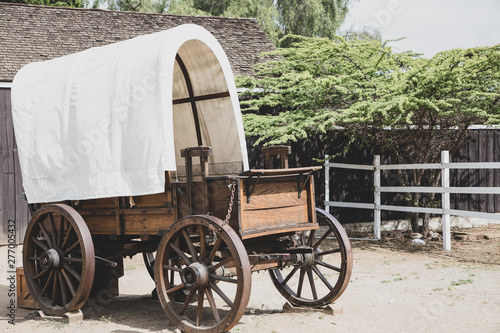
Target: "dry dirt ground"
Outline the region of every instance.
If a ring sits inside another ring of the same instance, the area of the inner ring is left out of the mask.
[[[456,237],[462,240],[453,240],[451,253],[442,252],[442,243],[435,242],[424,245],[411,244],[408,240],[387,239],[379,242],[353,241],[354,267],[350,285],[335,305],[344,313],[333,315],[311,310],[300,313],[283,313],[282,308],[285,301],[275,289],[266,272],[253,274],[252,293],[247,311],[239,323],[231,332],[346,332],[500,332],[500,225],[478,229],[453,230]],[[4,246],[0,250],[0,263],[2,275],[0,282],[0,332],[54,332],[113,332],[117,333],[146,332],[175,332],[174,328],[164,313],[159,302],[151,299],[150,295],[153,285],[139,255],[125,262],[125,276],[120,279],[120,296],[110,301],[104,306],[84,306],[85,321],[71,324],[34,320],[34,310],[16,309],[16,325],[11,325],[7,323],[8,285],[6,280],[7,251]]]

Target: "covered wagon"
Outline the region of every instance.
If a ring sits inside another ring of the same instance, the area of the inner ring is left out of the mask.
[[[315,207],[313,174],[318,167],[267,169],[250,169],[237,93],[229,61],[217,40],[206,29],[193,25],[184,25],[172,29],[26,66],[15,76],[12,89],[13,119],[25,192],[33,215],[24,240],[23,263],[27,286],[36,303],[46,313],[56,315],[80,309],[93,289],[106,279],[109,271],[121,267],[124,256],[143,254],[165,313],[182,330],[188,332],[221,332],[232,328],[244,314],[250,296],[251,272],[268,269],[272,283],[292,305],[319,307],[331,303],[342,294],[348,283],[352,268],[352,255],[349,240],[337,220],[324,211]]]

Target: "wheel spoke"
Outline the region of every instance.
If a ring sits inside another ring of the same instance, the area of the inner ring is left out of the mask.
[[[221,321],[220,318],[215,301],[213,297],[212,291],[210,287],[209,287],[205,289],[205,293],[214,317],[216,321],[216,323],[219,323]]]
[[[285,285],[295,273],[299,270],[300,266],[295,266],[293,269],[288,275],[281,283],[283,285]]]
[[[330,229],[313,245],[313,249],[316,250],[321,243],[334,231]]]
[[[57,247],[57,240],[58,236],[57,231],[55,225],[54,218],[52,213],[50,213],[48,214],[49,220],[52,236],[52,243],[54,247]]]
[[[43,296],[46,292],[49,285],[52,280],[54,272],[52,271],[51,270],[48,278],[40,294],[40,296],[44,297]]]
[[[235,259],[231,257],[228,257],[221,261],[217,264],[213,266],[209,267],[209,271],[214,271],[223,266],[229,262],[233,261]]]
[[[35,280],[46,274],[48,271],[44,270],[43,270],[32,278],[34,279],[32,280]]]
[[[303,270],[301,267],[300,271],[299,282],[297,293],[297,297],[301,297],[302,290],[305,274],[304,268]]]
[[[175,244],[171,243],[169,244],[174,251],[189,265],[192,263],[187,257],[184,253],[184,252],[179,249]]]
[[[176,272],[175,270],[171,270],[170,273],[170,281],[169,281],[172,286],[174,284],[175,272]],[[182,269],[178,268],[180,272],[181,270],[182,272]],[[171,267],[173,267],[172,265]]]
[[[63,306],[67,306],[65,305],[68,304],[66,286],[66,284],[62,276],[61,272],[58,272],[60,282],[60,286],[62,298]]]
[[[201,326],[201,324],[203,312],[204,294],[202,290],[199,290],[198,293],[198,299],[197,318],[197,326]]]
[[[66,257],[63,257],[64,261],[67,262],[83,262],[83,258]]]
[[[312,246],[314,241],[314,238],[316,230],[312,230],[311,229],[310,234],[307,240],[307,246]]]
[[[189,249],[193,260],[195,261],[199,261],[198,256],[195,249],[190,236],[186,230],[187,229],[183,229],[182,232],[183,234]]]
[[[207,265],[211,265],[211,264],[215,257],[217,251],[222,242],[222,238],[220,237],[218,237],[216,242],[211,252],[210,253],[209,257],[207,258],[206,263]]]
[[[57,286],[57,284],[58,276],[57,271],[54,276],[53,284],[52,297],[51,302],[52,306],[55,306],[56,304],[56,298],[58,289]]]
[[[205,232],[205,230],[203,226],[200,226],[200,261],[205,261],[206,251]]]
[[[237,284],[238,281],[235,279],[233,279],[226,277],[219,276],[215,274],[209,274],[210,277],[216,280],[232,283]]]
[[[63,268],[69,272],[72,275],[79,281],[81,281],[81,276],[75,269],[68,265],[69,264],[64,263],[63,266]]]
[[[316,273],[316,274],[328,288],[329,290],[333,290],[334,289],[325,277],[316,266],[312,266],[313,271]]]
[[[321,252],[315,253],[315,255],[320,256],[336,253],[340,253],[341,251],[341,250],[339,247],[338,249],[334,249]]]
[[[174,287],[173,287],[166,291],[167,294],[170,294],[183,289],[185,288],[185,285],[182,283],[178,285]]]
[[[69,277],[66,273],[64,269],[60,271],[61,272],[71,293],[73,297],[77,294],[76,293],[74,286]]]
[[[317,260],[316,258],[315,263],[317,264],[330,269],[338,272],[341,272],[341,268],[339,268],[324,262],[320,260]]]
[[[300,234],[301,245],[306,245],[306,242],[305,231],[302,231]]]
[[[209,284],[210,288],[214,290],[226,303],[228,306],[232,308],[233,307],[233,303],[222,291],[215,283],[211,282],[209,282]]]
[[[182,272],[182,269],[178,267],[167,265],[163,265],[163,268],[169,270],[176,272]]]
[[[63,255],[67,255],[68,254],[78,245],[79,245],[80,241],[78,240],[74,243],[67,249],[63,252]]]
[[[192,289],[186,299],[181,310],[180,309],[179,315],[182,316],[190,303],[192,298],[193,298],[196,293],[196,289]]]
[[[42,241],[33,236],[33,237],[30,238],[34,241],[32,242],[34,242],[45,251],[48,251],[49,249]]]
[[[59,215],[58,225],[59,229],[57,243],[57,247],[60,247],[62,242],[63,238],[62,238],[64,230],[64,219],[62,214]]]
[[[49,246],[49,248],[53,248],[52,240],[48,233],[48,232],[45,227],[43,223],[44,222],[38,222],[39,227],[43,234]]]
[[[73,227],[70,223],[67,231],[63,242],[60,247],[60,249],[64,249],[66,245],[70,238],[70,236],[73,230]]]
[[[318,299],[316,288],[315,286],[313,274],[311,269],[308,269],[307,272],[308,277],[310,284],[311,289],[314,301]]]

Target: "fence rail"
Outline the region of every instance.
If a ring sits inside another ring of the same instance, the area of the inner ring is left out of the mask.
[[[500,214],[496,214],[462,210],[450,209],[450,194],[500,194],[500,187],[450,187],[450,169],[500,169],[500,162],[449,163],[449,151],[441,151],[441,163],[417,164],[405,164],[381,165],[379,155],[374,155],[374,165],[368,165],[347,164],[339,163],[330,163],[327,154],[325,164],[325,205],[328,212],[331,207],[367,209],[374,209],[374,232],[376,240],[381,238],[381,210],[393,211],[438,214],[442,214],[443,248],[447,251],[451,251],[450,219],[451,215],[455,216],[472,217],[496,220],[500,220]],[[330,169],[342,169],[374,171],[374,203],[362,203],[330,201],[329,187],[330,179]],[[441,186],[432,187],[416,186],[381,186],[381,170],[403,170],[411,170],[419,169],[424,170],[441,169]],[[442,208],[410,207],[406,206],[386,205],[381,205],[381,193],[438,193],[442,194]]]

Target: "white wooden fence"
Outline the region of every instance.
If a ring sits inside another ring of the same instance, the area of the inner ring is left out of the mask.
[[[342,207],[349,208],[370,209],[374,209],[374,232],[376,240],[381,238],[381,210],[407,212],[441,214],[442,218],[443,246],[446,251],[451,251],[450,220],[451,215],[458,216],[471,217],[495,220],[500,220],[500,214],[487,213],[470,211],[450,209],[450,193],[471,194],[500,194],[500,187],[450,187],[450,169],[500,169],[500,162],[456,163],[449,163],[449,151],[441,151],[441,163],[419,164],[404,164],[380,165],[380,155],[374,155],[374,165],[363,165],[336,163],[329,163],[328,155],[326,155],[325,168],[325,207],[328,212],[330,207]],[[329,191],[330,173],[331,168],[349,169],[358,170],[366,170],[374,172],[374,203],[361,203],[329,201],[330,197]],[[403,169],[409,170],[414,169],[441,169],[441,187],[394,186],[381,186],[380,170],[401,170]],[[442,208],[432,208],[385,205],[381,205],[381,193],[385,192],[400,193],[442,193]]]

